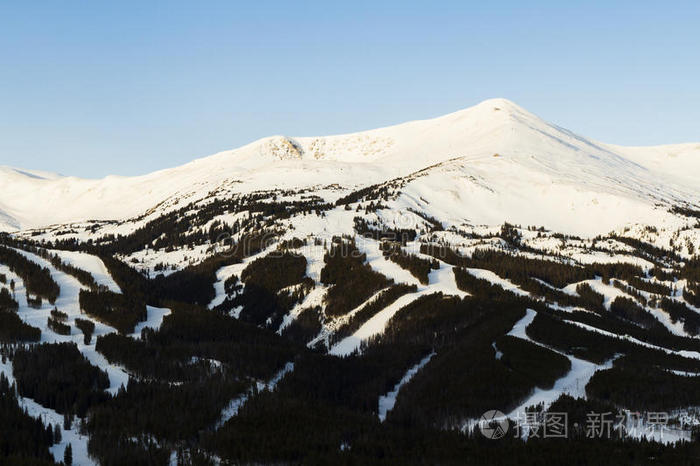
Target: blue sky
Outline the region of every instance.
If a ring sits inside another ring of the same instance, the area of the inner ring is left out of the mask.
[[[593,138],[612,143],[640,145],[700,141],[700,2],[554,2],[434,2],[386,1],[317,2],[39,1],[4,0],[0,2],[0,164],[88,177],[140,174],[175,165],[274,134],[301,136],[350,132],[448,113],[493,97],[506,97],[548,120]]]

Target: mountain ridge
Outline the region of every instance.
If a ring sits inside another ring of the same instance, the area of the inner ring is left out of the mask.
[[[677,172],[652,166],[673,151],[682,163],[694,147],[623,151],[548,123],[512,104],[497,100],[439,118],[359,133],[322,138],[272,137],[178,167],[135,178],[111,177],[95,181],[10,169],[0,170],[16,184],[0,194],[0,210],[10,213],[2,220],[22,231],[0,235],[0,380],[0,392],[20,393],[15,404],[53,433],[43,443],[56,456],[71,444],[79,464],[217,464],[221,462],[298,462],[310,452],[326,452],[319,462],[373,464],[378,451],[409,451],[416,438],[427,438],[413,456],[463,464],[467,447],[478,446],[482,414],[497,408],[514,428],[511,458],[530,457],[532,449],[520,447],[529,413],[641,412],[666,409],[673,432],[659,434],[628,418],[629,438],[610,447],[625,454],[667,442],[676,458],[680,448],[697,448],[700,362],[700,192]],[[575,434],[557,455],[568,458],[579,434]],[[27,230],[27,225],[57,221],[54,225]],[[389,463],[411,463],[382,453]],[[56,367],[74,368],[48,377]],[[598,444],[595,462],[603,461]]]
[[[322,179],[348,188],[384,182],[452,159],[469,158],[476,166],[491,158],[511,159],[537,173],[546,173],[556,181],[606,191],[627,191],[626,195],[647,197],[666,202],[682,199],[695,203],[700,199],[700,190],[691,183],[694,169],[700,173],[700,143],[646,147],[625,147],[597,142],[545,121],[508,100],[499,98],[484,101],[474,106],[432,119],[411,121],[382,128],[346,134],[318,137],[272,136],[255,141],[236,149],[221,152],[178,166],[134,177],[109,176],[96,181],[42,172],[0,167],[0,178],[7,189],[0,195],[0,230],[9,231],[88,220],[124,220],[141,215],[160,203],[177,198],[197,198],[226,184],[238,181],[243,191],[277,187],[307,188],[318,185]],[[675,162],[689,167],[669,166],[667,154],[683,154]]]

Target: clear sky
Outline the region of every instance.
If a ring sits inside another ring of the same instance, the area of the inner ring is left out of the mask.
[[[342,133],[442,115],[493,97],[506,97],[547,120],[604,142],[638,145],[700,141],[700,2],[696,1],[543,1],[539,2],[457,1],[236,2],[232,1],[46,1],[0,0],[0,164],[88,177],[141,174],[172,166],[274,134],[297,136]]]

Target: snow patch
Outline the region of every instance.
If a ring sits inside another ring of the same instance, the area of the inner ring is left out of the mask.
[[[380,422],[384,422],[387,416],[388,412],[392,410],[395,405],[397,397],[401,388],[405,385],[431,360],[435,353],[431,353],[420,361],[419,363],[409,369],[392,391],[380,397],[378,404],[378,415]]]

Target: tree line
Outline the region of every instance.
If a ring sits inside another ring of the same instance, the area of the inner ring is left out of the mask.
[[[36,263],[28,259],[20,253],[8,247],[0,245],[0,262],[6,265],[23,280],[28,293],[44,298],[53,304],[56,300],[60,292],[60,287],[53,279],[48,268],[43,268]]]

